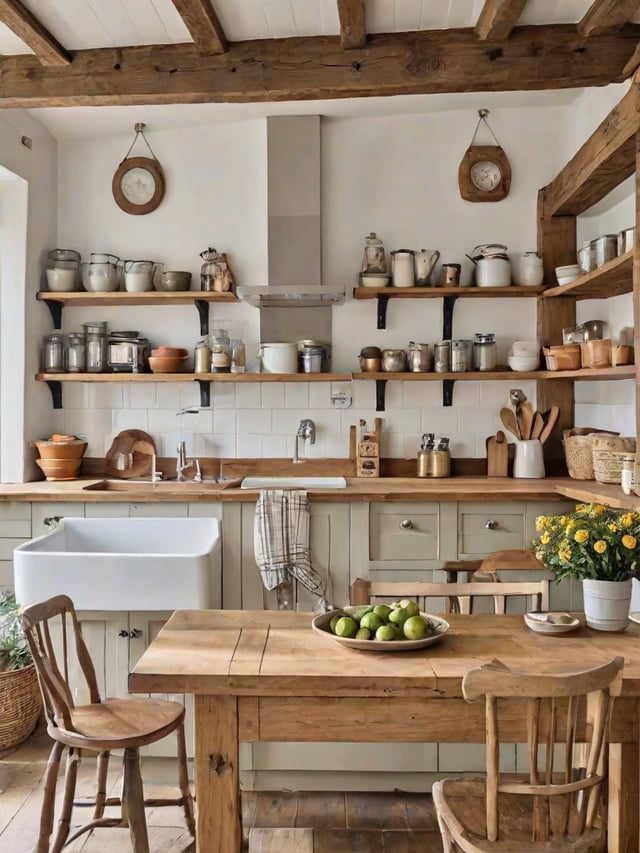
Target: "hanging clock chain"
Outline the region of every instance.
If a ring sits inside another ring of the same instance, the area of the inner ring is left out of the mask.
[[[484,123],[491,134],[497,146],[501,146],[497,139],[490,126],[489,125],[486,117],[488,116],[490,111],[487,109],[479,109],[478,112],[479,118],[475,128],[475,130],[469,146],[473,146],[481,123],[484,122]]]
[[[144,133],[145,123],[139,122],[134,125],[135,135],[130,147],[120,165],[122,165],[129,156],[137,141],[140,135],[148,148],[154,160],[159,163],[158,159],[152,149]]]

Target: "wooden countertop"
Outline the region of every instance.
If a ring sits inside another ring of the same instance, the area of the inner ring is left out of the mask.
[[[487,501],[570,499],[587,502],[596,500],[614,507],[640,509],[640,498],[634,495],[625,496],[619,486],[561,478],[526,479],[475,477],[457,477],[438,479],[423,479],[407,477],[385,477],[376,479],[347,478],[347,487],[343,489],[309,489],[308,493],[312,501],[343,503],[365,501]],[[69,481],[41,481],[18,484],[0,484],[0,501],[47,502],[159,502],[256,501],[258,491],[240,489],[238,479],[219,483],[204,480],[201,484],[164,481],[157,483],[87,478]]]

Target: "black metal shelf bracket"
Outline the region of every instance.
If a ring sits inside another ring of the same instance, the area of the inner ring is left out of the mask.
[[[389,299],[389,295],[378,295],[377,300],[377,328],[378,330],[386,328],[386,320],[387,308]]]
[[[62,383],[57,380],[46,380],[46,384],[47,384],[51,393],[53,404],[53,409],[63,409],[62,400]]]
[[[48,301],[46,303],[51,315],[53,323],[55,329],[62,329],[62,314],[63,304],[60,302]]]
[[[448,295],[443,297],[443,331],[442,340],[451,340],[453,336],[453,314],[455,303],[459,297],[456,295]]]
[[[385,412],[385,399],[387,379],[376,379],[376,412]]]
[[[198,311],[200,322],[200,334],[205,337],[209,332],[209,301],[199,299],[195,299],[195,305]]]
[[[199,379],[195,381],[197,381],[199,385],[200,391],[200,406],[204,408],[209,408],[211,404],[210,401],[210,380]]]
[[[442,395],[443,405],[445,407],[452,407],[453,389],[456,379],[443,379]]]

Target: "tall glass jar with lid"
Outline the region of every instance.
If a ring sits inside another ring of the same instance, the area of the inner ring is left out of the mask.
[[[89,373],[99,373],[107,371],[107,358],[108,354],[107,331],[107,325],[106,321],[84,322],[83,327],[85,331],[86,345],[86,371]]]
[[[65,355],[66,368],[69,373],[81,373],[86,371],[86,337],[84,332],[70,332],[67,337],[67,341]]]
[[[210,349],[211,347],[211,373],[231,373],[231,348],[229,336],[226,329],[212,329]]]

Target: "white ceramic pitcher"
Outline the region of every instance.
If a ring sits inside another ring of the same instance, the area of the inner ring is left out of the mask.
[[[430,283],[430,279],[436,264],[440,256],[439,250],[426,249],[422,249],[414,253],[415,279],[416,286],[428,286]]]

